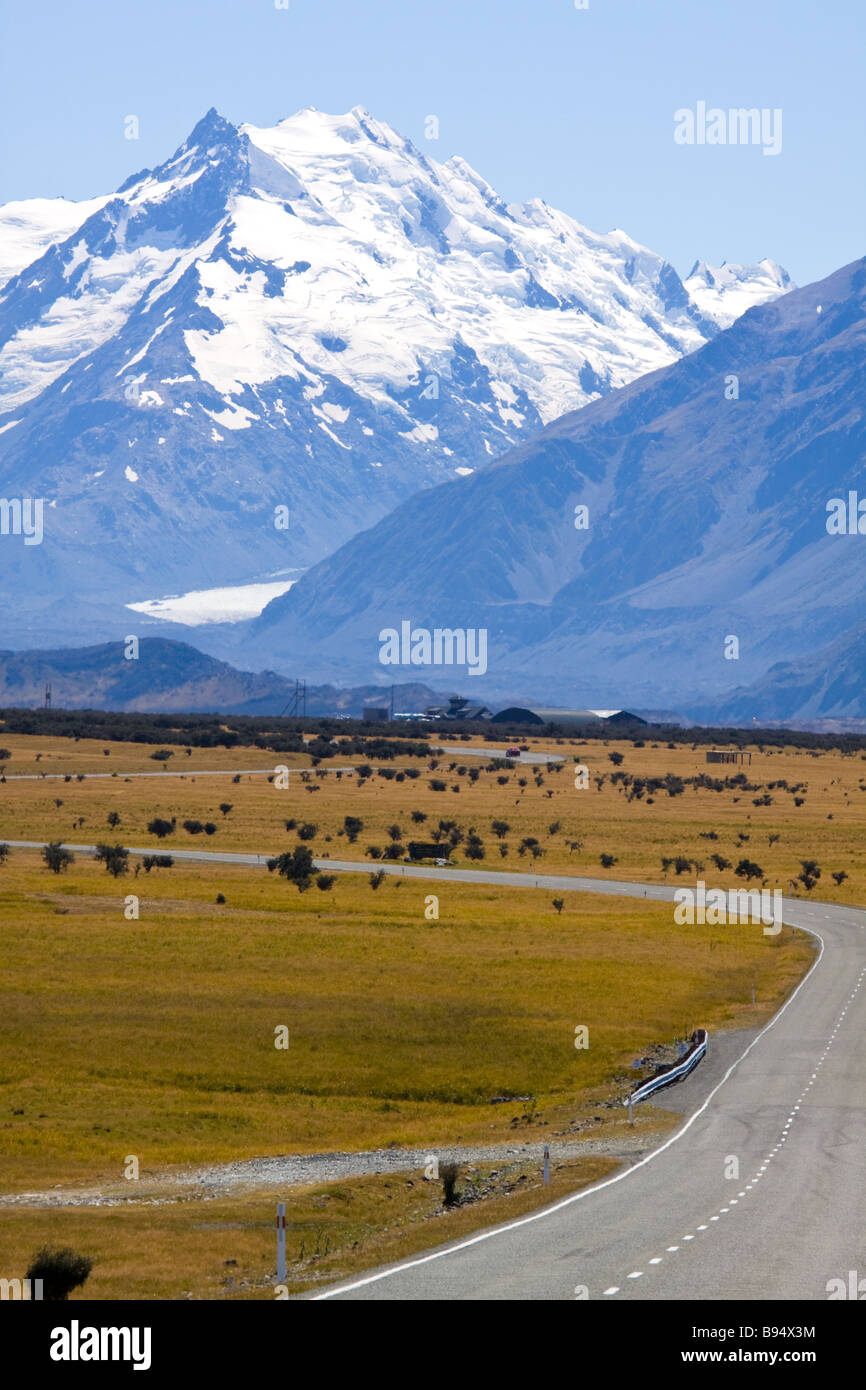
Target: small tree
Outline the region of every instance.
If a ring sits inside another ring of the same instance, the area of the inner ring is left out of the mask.
[[[560,898],[552,900],[552,905],[553,905],[558,914],[560,914],[564,906],[564,900]]]
[[[219,804],[219,809],[225,818],[233,808],[233,804],[224,802]]]
[[[608,754],[609,761],[616,766],[620,766],[624,760],[624,755],[616,750]]]
[[[50,842],[42,848],[42,857],[47,867],[53,872],[57,874],[65,870],[74,860],[74,854],[63,847],[60,842]]]
[[[305,846],[299,844],[292,852],[283,854],[276,858],[266,861],[269,871],[277,870],[281,876],[286,877],[288,881],[295,883],[300,893],[306,891],[310,886],[312,880],[313,864],[312,852]]]
[[[120,845],[97,844],[94,855],[95,859],[105,863],[106,870],[116,878],[128,871],[128,864],[129,850]]]
[[[602,853],[600,856],[600,862],[604,868],[608,869],[614,866],[617,861],[615,856],[608,853]]]
[[[385,871],[380,869],[369,876],[370,885],[376,891],[386,877]]]
[[[511,829],[510,824],[502,820],[494,820],[491,824],[491,828],[493,832],[498,838],[502,839]]]
[[[70,1248],[56,1248],[42,1247],[32,1259],[26,1273],[27,1280],[42,1280],[42,1298],[47,1301],[66,1301],[73,1290],[85,1283],[93,1267],[93,1260],[86,1256],[78,1254]]]
[[[347,837],[350,843],[354,843],[363,828],[363,821],[357,817],[347,815],[344,820],[344,829]]]
[[[107,818],[107,823],[111,828],[115,828],[120,824],[121,818],[119,814],[115,811],[111,811]]]

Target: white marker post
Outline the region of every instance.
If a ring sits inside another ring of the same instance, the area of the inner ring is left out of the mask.
[[[550,1161],[549,1145],[545,1142],[543,1157],[543,1181],[544,1185],[549,1185],[550,1176],[549,1159]]]
[[[277,1279],[280,1283],[286,1280],[286,1235],[285,1204],[280,1202],[277,1206]]]
[[[630,1094],[628,1101],[629,1117],[629,1124],[633,1126],[633,1109],[632,1098]]]

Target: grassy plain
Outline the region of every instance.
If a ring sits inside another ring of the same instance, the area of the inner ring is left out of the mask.
[[[120,841],[167,854],[180,847],[275,854],[295,846],[303,823],[317,827],[308,844],[317,856],[366,861],[365,870],[303,893],[264,869],[189,863],[115,878],[82,854],[64,874],[52,875],[36,850],[13,849],[0,870],[0,1144],[3,1191],[120,1180],[128,1155],[137,1155],[143,1183],[171,1165],[208,1163],[279,1153],[510,1141],[514,1136],[607,1135],[624,1121],[604,1103],[624,1094],[633,1058],[694,1028],[747,1027],[769,1018],[813,960],[812,945],[801,933],[766,937],[759,926],[677,927],[669,905],[565,892],[559,913],[548,890],[387,879],[374,890],[367,846],[386,847],[397,825],[403,841],[428,838],[443,818],[464,832],[451,861],[466,867],[632,879],[742,887],[732,870],[743,856],[758,863],[768,886],[790,890],[804,860],[817,860],[822,874],[810,896],[861,904],[866,896],[866,766],[860,753],[754,750],[746,787],[724,783],[741,769],[706,765],[702,749],[612,741],[525,741],[587,766],[589,788],[575,787],[575,767],[487,769],[487,759],[443,751],[426,760],[397,755],[394,778],[337,773],[325,763],[300,775],[309,758],[240,748],[177,750],[163,773],[151,746],[6,735],[0,741],[11,752],[0,787],[0,840]],[[271,1197],[260,1194],[163,1206],[4,1210],[4,1251],[32,1253],[44,1228],[101,1257],[89,1290],[96,1296],[266,1296],[259,1265],[272,1260]],[[318,1233],[292,1273],[292,1289],[418,1249],[502,1217],[545,1194],[498,1194],[438,1217],[432,1186],[401,1179],[367,1179],[294,1193],[290,1219]],[[682,792],[655,789],[636,798],[610,775],[621,770],[640,778],[684,778]],[[287,791],[235,769],[272,771],[279,762],[292,768]],[[597,1176],[589,1158],[563,1169],[555,1181],[575,1185]],[[146,830],[152,817],[176,818],[176,831],[160,842]],[[215,823],[212,836],[183,831],[186,818]],[[342,830],[347,814],[364,822],[354,844]],[[471,831],[483,842],[483,860],[465,857]],[[692,862],[680,876],[660,860],[679,856]],[[215,1265],[210,1229],[228,1232]],[[123,915],[129,894],[140,898],[138,920]],[[686,780],[705,773],[723,785],[695,787]],[[589,1028],[589,1048],[573,1046],[578,1025]],[[438,921],[424,915],[430,893],[438,897]],[[289,1049],[274,1046],[280,1025],[289,1029]],[[712,865],[714,852],[731,862],[725,871]],[[337,767],[364,762],[337,754]]]

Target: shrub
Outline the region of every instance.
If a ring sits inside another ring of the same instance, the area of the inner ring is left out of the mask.
[[[152,868],[168,868],[173,867],[174,861],[171,855],[145,855],[141,861],[146,873],[150,872]]]
[[[217,829],[217,825],[211,822],[206,822],[204,825],[204,833],[209,836],[213,835]]]
[[[28,1280],[42,1280],[43,1299],[47,1301],[66,1301],[71,1291],[85,1283],[93,1267],[93,1260],[86,1256],[78,1254],[70,1248],[56,1248],[42,1247],[32,1259],[26,1274]]]
[[[616,857],[608,853],[602,853],[600,856],[600,861],[603,868],[610,868],[614,866],[617,861]]]
[[[316,836],[318,829],[317,824],[305,823],[298,830],[298,836],[303,841],[307,841],[312,839]]]
[[[382,856],[382,851],[381,847],[375,846],[368,846],[366,850],[366,854],[373,859],[380,859]]]
[[[148,832],[161,839],[174,832],[175,824],[162,818],[156,817],[147,826]]]
[[[411,818],[414,823],[421,823],[427,819],[426,813],[418,810],[413,810],[411,813]]]
[[[183,822],[183,828],[191,835],[196,835],[204,832],[204,826],[202,822],[196,819],[188,819]]]
[[[455,1162],[449,1160],[441,1163],[439,1171],[443,1187],[444,1206],[451,1207],[459,1204],[460,1197],[456,1189],[459,1173],[459,1165]]]
[[[379,887],[386,877],[385,871],[380,869],[369,876],[370,885],[375,891]]]
[[[0,843],[0,864],[4,863],[8,859],[10,851],[9,845],[4,843]]]
[[[356,817],[347,815],[344,820],[344,829],[350,843],[354,843],[363,827],[363,821]]]
[[[218,904],[225,904],[226,900],[225,896],[221,893],[218,893],[215,901]]]
[[[115,845],[97,844],[94,859],[105,863],[106,870],[116,878],[128,871],[128,863],[129,851],[121,845]]]
[[[173,750],[165,749],[160,749],[150,755],[151,759],[157,761],[166,762],[174,755]]]
[[[439,779],[431,779],[429,782],[430,789],[439,792],[444,792],[446,789],[446,783]]]
[[[66,869],[75,860],[72,852],[65,849],[60,842],[50,842],[42,848],[42,857],[47,867],[52,871],[57,874]]]
[[[563,909],[564,903],[564,899],[559,898],[552,900],[552,904],[557,912],[559,915]]]
[[[321,873],[316,878],[316,886],[322,891],[330,891],[337,879],[337,875]]]
[[[508,823],[502,820],[494,820],[491,824],[491,829],[496,836],[501,839],[508,833],[511,827]]]
[[[233,804],[224,802],[219,804],[219,809],[225,818],[233,808]]]
[[[744,858],[739,863],[734,871],[737,876],[743,877],[749,880],[753,878],[763,879],[764,875],[763,869],[754,862]]]
[[[119,814],[115,811],[111,811],[107,818],[107,823],[111,828],[115,828],[120,824],[121,818]]]

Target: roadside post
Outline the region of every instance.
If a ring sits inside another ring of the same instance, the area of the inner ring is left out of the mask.
[[[277,1229],[277,1279],[280,1283],[286,1280],[286,1234],[285,1203],[278,1203],[276,1223]]]
[[[549,1185],[550,1177],[550,1161],[549,1144],[545,1143],[543,1155],[543,1181],[544,1185]]]

